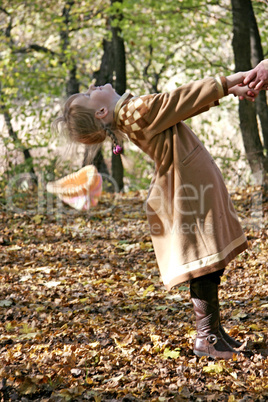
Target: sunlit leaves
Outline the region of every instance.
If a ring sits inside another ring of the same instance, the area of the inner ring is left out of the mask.
[[[224,280],[220,288],[220,305],[223,324],[231,335],[243,342],[246,348],[252,351],[253,355],[239,356],[232,361],[213,361],[204,357],[199,359],[193,355],[193,344],[196,332],[188,284],[182,284],[167,293],[162,285],[151,244],[148,227],[142,207],[146,196],[142,191],[119,196],[112,214],[98,216],[98,205],[95,218],[83,213],[70,219],[66,213],[58,221],[54,215],[43,213],[41,221],[25,214],[14,214],[2,211],[0,217],[0,291],[0,343],[1,363],[0,372],[1,392],[17,400],[24,398],[40,400],[48,398],[63,401],[97,401],[122,400],[125,396],[134,401],[158,401],[201,399],[238,401],[244,398],[255,401],[267,398],[267,273],[267,228],[256,230],[248,220],[247,233],[252,243],[250,248],[232,262],[226,270]],[[253,187],[233,194],[237,210],[250,216],[248,195],[254,192]],[[102,202],[111,203],[110,195],[104,195]],[[27,206],[34,194],[28,191]],[[267,194],[263,192],[263,211]]]

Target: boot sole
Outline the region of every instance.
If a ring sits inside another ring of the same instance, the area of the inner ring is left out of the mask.
[[[208,353],[194,350],[194,354],[198,356],[198,357],[202,357],[204,356],[209,357],[213,359],[219,359],[217,358],[227,360],[232,360],[232,357],[227,358],[222,357],[218,357]],[[235,355],[240,355],[240,352],[236,352]]]
[[[214,359],[216,358],[212,355],[208,353],[194,350],[194,354],[198,356],[198,357],[202,357],[205,356],[210,357]]]

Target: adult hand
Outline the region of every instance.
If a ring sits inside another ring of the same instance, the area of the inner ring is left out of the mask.
[[[257,90],[265,89],[268,89],[268,59],[261,61],[256,67],[249,72],[243,82],[244,86],[248,84],[248,86]]]

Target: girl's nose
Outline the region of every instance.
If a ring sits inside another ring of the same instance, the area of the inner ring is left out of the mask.
[[[86,94],[90,94],[95,88],[95,85],[93,84],[91,84],[86,92]]]

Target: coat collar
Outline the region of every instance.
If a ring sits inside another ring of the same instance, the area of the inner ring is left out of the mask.
[[[114,120],[117,125],[119,122],[119,111],[127,102],[127,101],[133,97],[133,95],[129,93],[124,93],[126,94],[123,94],[116,104],[114,111]]]

